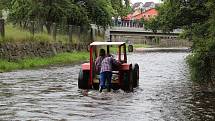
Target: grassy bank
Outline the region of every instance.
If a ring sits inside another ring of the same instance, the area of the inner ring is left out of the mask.
[[[87,52],[75,52],[71,53],[65,53],[57,54],[56,56],[44,58],[28,58],[21,60],[13,62],[9,62],[5,60],[0,60],[0,72],[5,72],[14,70],[23,69],[30,69],[35,68],[46,67],[52,65],[73,64],[72,63],[84,61],[88,59],[89,59],[89,53]]]
[[[25,29],[22,28],[16,25],[13,25],[9,23],[5,25],[5,37],[3,38],[0,37],[0,43],[7,42],[12,42],[35,41],[42,41],[54,42],[58,41],[59,42],[66,43],[71,42],[70,40],[69,42],[69,36],[66,34],[57,33],[56,36],[56,41],[54,40],[53,35],[48,34],[46,30],[45,30],[42,32],[37,32],[33,35],[29,30]],[[72,38],[72,43],[79,43],[80,41],[87,40],[85,41],[89,40],[89,38],[86,34],[81,36],[81,37],[77,34],[79,33],[72,33]],[[97,38],[99,38],[98,36]]]
[[[41,33],[40,31],[40,33],[36,33],[33,35],[30,31],[19,27],[11,24],[6,24],[5,29],[5,36],[4,38],[0,38],[0,42],[21,42],[25,41],[23,42],[30,41],[44,41],[42,42],[46,41],[50,42],[54,41],[53,38],[53,36],[48,34],[45,31]],[[57,41],[64,43],[68,42],[68,36],[64,35],[61,35],[57,34],[56,39],[57,37]],[[75,34],[73,38],[74,39],[76,40],[74,41],[79,41],[79,39]]]
[[[149,48],[150,46],[151,45],[141,44],[134,44],[134,46],[133,44],[134,48]]]

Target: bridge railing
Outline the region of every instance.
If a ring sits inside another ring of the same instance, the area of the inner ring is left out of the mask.
[[[118,20],[116,21],[112,21],[112,29],[119,29],[117,30],[123,29],[127,30],[131,29],[136,30],[134,29],[138,30],[139,28],[139,30],[150,31],[152,32],[152,30],[149,30],[145,29],[144,24],[140,22],[132,20],[124,20],[118,21]],[[181,33],[184,31],[181,29],[175,29],[170,33]],[[161,30],[157,30],[158,33],[163,33]]]
[[[117,21],[112,21],[112,26],[117,27],[127,27],[140,28],[144,28],[144,24],[143,24],[140,22],[139,22],[132,20],[119,20],[121,21],[115,20]]]

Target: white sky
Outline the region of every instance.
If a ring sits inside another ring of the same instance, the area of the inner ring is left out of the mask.
[[[160,3],[162,1],[160,0],[131,0],[132,5],[133,4],[137,2],[143,2],[141,3],[150,2]]]

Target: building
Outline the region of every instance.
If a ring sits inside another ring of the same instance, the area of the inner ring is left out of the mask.
[[[134,11],[142,9],[142,8],[144,4],[142,2],[138,2],[134,4],[133,4],[132,8]]]
[[[142,8],[144,12],[145,11],[148,10],[152,8],[155,8],[156,4],[153,2],[146,2],[143,6]]]
[[[117,21],[120,21],[118,26],[122,26],[131,27],[131,26],[140,27],[142,26],[141,23],[137,22],[140,21],[142,19],[146,20],[150,20],[150,19],[155,17],[158,16],[158,12],[155,8],[157,4],[153,3],[155,2],[147,2],[144,4],[143,4],[140,2],[133,4],[133,9],[134,11],[126,16],[122,17],[123,18]]]
[[[148,19],[153,18],[157,16],[158,15],[158,11],[154,8],[150,8],[152,9],[149,9],[137,15],[132,17],[134,20],[141,20],[143,18],[145,20],[150,20]]]
[[[150,20],[149,19],[154,17],[158,15],[158,13],[156,9],[154,8],[157,6],[159,6],[159,4],[155,4],[154,2],[146,2],[144,5],[142,2],[138,2],[136,3],[131,7],[133,7],[133,11],[135,12],[129,14],[125,17],[123,17],[125,21],[126,19],[126,21],[133,20],[139,20],[143,18],[146,20]]]
[[[158,15],[158,11],[154,8],[150,8],[152,9],[149,9],[143,12],[141,12],[137,14],[131,13],[133,14],[128,14],[125,18],[124,16],[124,20],[130,21],[131,20],[137,20],[137,21],[142,19],[143,18],[145,20],[150,20],[148,19],[153,18],[157,16]]]

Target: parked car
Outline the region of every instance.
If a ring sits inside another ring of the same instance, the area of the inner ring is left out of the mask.
[[[117,54],[117,56],[116,60],[117,60],[122,63],[119,67],[114,67],[113,70],[113,77],[111,82],[113,90],[121,89],[125,91],[133,91],[133,88],[137,87],[139,84],[139,65],[137,64],[131,64],[127,63],[126,44],[125,42],[94,42],[90,44],[90,60],[88,63],[84,63],[80,66],[82,67],[79,73],[78,80],[78,87],[81,89],[98,89],[99,87],[99,76],[96,72],[95,67],[95,59],[96,59],[98,55],[98,51],[101,47],[106,49],[107,54],[111,54],[109,53],[113,51],[119,51],[115,53]],[[111,48],[115,48],[116,49],[111,49]]]

